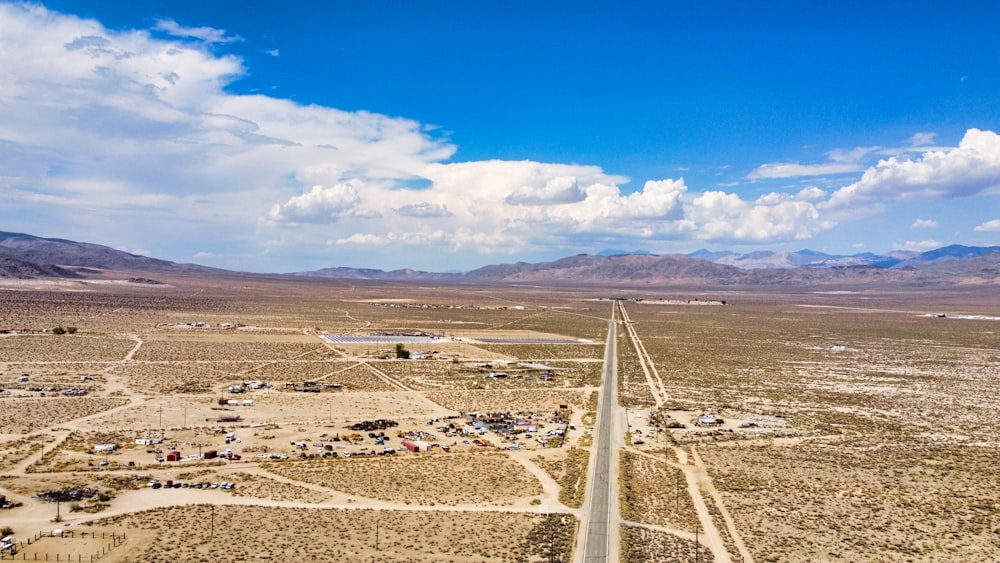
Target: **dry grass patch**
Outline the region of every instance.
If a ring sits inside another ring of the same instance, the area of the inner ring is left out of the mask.
[[[253,341],[218,341],[196,340],[147,340],[132,359],[139,361],[229,361],[236,359],[243,361],[260,361],[321,359],[325,357],[334,358],[335,354],[312,337],[311,342],[289,343],[272,341],[267,335]]]
[[[680,562],[684,563],[707,562],[712,560],[712,553],[702,545],[696,554],[696,542],[683,539],[664,531],[631,526],[621,526],[621,553],[622,561],[629,563],[645,563],[649,562],[666,563]]]
[[[122,398],[75,397],[60,397],[26,398],[17,397],[0,399],[0,434],[26,434],[58,424],[95,414],[127,404],[129,400]]]
[[[227,479],[235,481],[238,486],[227,491],[236,496],[252,497],[280,501],[293,501],[313,503],[319,503],[329,499],[329,495],[298,485],[292,484],[258,475],[244,472],[235,472],[227,475]]]
[[[538,480],[506,455],[494,452],[462,452],[464,453],[414,455],[407,453],[363,459],[343,459],[267,464],[266,469],[284,477],[322,486],[356,496],[423,505],[445,505],[476,504],[508,505],[517,500],[542,494],[543,490]]]
[[[220,361],[218,362],[179,362],[161,363],[133,362],[115,367],[108,373],[124,377],[129,388],[138,393],[151,394],[186,394],[209,393],[218,385],[243,381],[245,373],[253,369],[257,365],[249,362]]]
[[[622,451],[620,463],[620,488],[622,517],[627,520],[694,532],[699,523],[693,504],[687,489],[687,482],[683,472],[669,465],[661,459],[656,459],[646,455]]]
[[[332,369],[321,377],[316,378],[316,381],[322,385],[335,384],[340,385],[339,391],[370,392],[379,392],[398,391],[400,388],[376,372],[382,370],[383,363],[375,363],[339,362],[329,365]]]
[[[582,506],[586,489],[586,478],[589,459],[589,451],[581,448],[572,447],[556,456],[536,456],[531,460],[545,470],[560,486],[559,501],[565,505],[574,508],[578,508]]]
[[[34,335],[0,336],[0,361],[10,362],[65,361],[80,362],[93,362],[121,360],[135,346],[135,342],[129,338],[98,335],[87,335],[78,333],[73,335]]]
[[[220,506],[196,505],[155,509],[99,521],[96,526],[114,525],[155,532],[155,539],[136,558],[148,562],[273,560],[280,561],[367,561],[380,562],[403,561],[438,563],[443,561],[466,562],[537,562],[568,559],[576,522],[572,517],[534,515],[519,513],[269,508],[250,506]],[[380,531],[377,551],[375,533],[376,525]],[[214,520],[214,538],[210,524]]]
[[[617,351],[617,363],[619,403],[624,407],[637,407],[655,404],[655,400],[632,342],[625,330],[620,330],[618,334]]]
[[[9,469],[18,463],[26,459],[43,448],[45,444],[50,443],[56,439],[46,434],[25,436],[25,437],[0,443],[0,471],[4,471]]]
[[[946,561],[1000,559],[1000,506],[994,488],[1000,477],[994,448],[900,445],[852,445],[819,439],[794,445],[741,445],[737,448],[699,447],[700,454],[709,466],[715,482],[737,520],[744,541],[755,555],[771,561],[838,560],[901,560]]]

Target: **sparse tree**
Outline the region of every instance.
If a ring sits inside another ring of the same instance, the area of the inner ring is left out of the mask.
[[[410,359],[410,351],[405,348],[402,343],[397,343],[395,349],[396,359]]]
[[[66,329],[61,326],[58,326],[52,329],[52,333],[58,335],[62,335],[66,333]]]

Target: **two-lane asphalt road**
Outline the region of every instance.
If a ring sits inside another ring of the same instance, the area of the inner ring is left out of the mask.
[[[616,408],[616,322],[613,314],[609,329],[604,359],[604,367],[597,416],[595,424],[595,443],[593,469],[591,476],[588,498],[589,507],[583,558],[584,562],[604,562],[616,560],[609,551],[613,546],[609,540],[612,526],[617,526],[617,513],[613,514],[615,494],[617,487],[615,475],[612,471],[612,437],[613,419]]]

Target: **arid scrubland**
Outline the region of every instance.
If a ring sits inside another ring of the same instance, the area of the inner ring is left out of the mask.
[[[366,460],[342,460],[290,463],[268,463],[263,468],[276,474],[307,483],[318,484],[350,495],[402,503],[432,506],[440,504],[453,505],[471,504],[484,505],[509,505],[518,499],[542,494],[539,482],[519,464],[503,453],[471,451],[466,453],[425,453],[418,456],[405,455],[380,457]]]
[[[15,337],[0,338],[0,362],[40,362],[74,364],[116,360],[123,358],[129,350],[135,346],[135,342],[126,337],[110,335],[89,335],[77,333],[72,335],[56,335],[52,334],[22,335]]]
[[[54,425],[99,413],[129,403],[128,399],[122,398],[78,397],[40,397],[22,398],[14,398],[0,399],[0,404],[5,407],[0,412],[0,434],[28,434]]]
[[[99,521],[94,524],[105,527],[120,526],[136,533],[153,532],[149,541],[134,555],[137,559],[153,562],[236,560],[365,561],[543,562],[559,557],[566,561],[575,528],[572,518],[503,512],[422,511],[417,517],[412,511],[390,510],[283,508],[272,507],[196,505],[155,509]]]
[[[560,488],[559,499],[564,505],[575,508],[582,506],[586,490],[587,465],[589,460],[589,451],[582,448],[572,447],[562,452],[557,456],[537,456],[531,459],[557,481]]]
[[[318,503],[328,500],[329,496],[323,493],[303,486],[272,479],[256,474],[244,472],[227,473],[227,478],[238,481],[239,486],[229,491],[235,496],[259,498],[280,501],[296,501],[310,503]],[[213,477],[213,481],[222,480]]]
[[[627,521],[638,522],[666,528],[695,531],[698,521],[691,499],[687,492],[687,482],[682,472],[675,468],[667,465],[663,455],[655,456],[647,454],[641,454],[625,451],[621,458],[620,486],[622,501],[622,518]]]
[[[695,563],[703,561],[711,561],[711,554],[706,552],[705,547],[699,547],[694,540],[687,540],[662,530],[624,525],[621,529],[622,541],[622,560],[626,561],[666,563]]]
[[[45,444],[52,442],[54,438],[46,434],[32,434],[21,438],[0,442],[0,471],[5,471],[42,449]]]
[[[911,297],[873,292],[868,296],[816,294],[730,297],[727,307],[689,308],[629,303],[628,309],[641,338],[667,385],[669,402],[691,410],[780,417],[802,437],[785,439],[761,438],[729,442],[707,434],[696,445],[745,543],[759,561],[945,561],[1000,558],[1000,502],[994,490],[999,476],[994,466],[1000,444],[996,414],[1000,408],[1000,323],[991,320],[953,319],[935,314],[943,311],[995,313],[997,304],[969,294],[967,300],[939,301],[933,296]],[[619,347],[623,394],[636,406],[653,402],[641,391],[642,374],[632,349]],[[640,514],[668,518],[669,511],[654,507]],[[674,434],[691,436],[692,425]],[[637,495],[642,503],[657,496]]]
[[[146,288],[82,285],[79,291],[0,291],[0,325],[34,328],[78,326],[77,334],[0,335],[0,432],[0,493],[25,504],[0,514],[0,524],[28,522],[51,527],[55,508],[32,495],[72,486],[115,491],[98,526],[136,534],[107,561],[293,560],[524,561],[568,560],[584,505],[604,347],[612,305],[599,290],[411,286],[404,284],[246,278],[211,282],[202,288],[180,279]],[[681,296],[648,290],[649,300],[624,304],[668,394],[664,406],[685,428],[648,435],[646,418],[655,398],[631,340],[618,328],[618,392],[630,434],[617,464],[621,519],[621,557],[626,561],[711,561],[692,489],[717,529],[723,548],[736,557],[738,537],[756,561],[943,561],[1000,559],[997,455],[1000,400],[1000,321],[952,318],[950,312],[998,315],[998,298],[987,292],[912,295],[885,293],[724,293],[727,306],[689,306]],[[575,426],[561,449],[539,446],[534,437],[562,425],[549,423],[519,442],[528,452],[499,452],[500,436],[447,436],[439,428],[469,412],[534,413],[543,420],[565,404]],[[396,359],[392,344],[329,344],[318,335],[360,335],[421,331],[465,341],[405,345],[433,359]],[[382,451],[366,430],[348,442],[349,425],[384,418],[399,422],[384,432],[397,454],[322,459],[323,452]],[[151,490],[148,479],[237,483],[233,490]],[[412,453],[402,450],[400,432],[429,435],[453,450]],[[730,431],[691,424],[703,412],[756,425]],[[202,451],[228,449],[243,459],[195,460]],[[263,381],[270,387],[231,394],[229,385]],[[540,340],[479,343],[475,339],[532,337]],[[157,461],[174,448],[184,456],[181,462]],[[98,516],[66,513],[73,526]],[[115,452],[96,453],[96,444],[118,443]],[[61,394],[73,387],[88,389],[85,397]],[[134,443],[163,436],[163,444]],[[296,384],[314,382],[313,393]]]

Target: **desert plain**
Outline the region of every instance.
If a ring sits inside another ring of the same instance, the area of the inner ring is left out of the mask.
[[[685,287],[621,288],[399,283],[283,277],[166,275],[140,284],[109,273],[106,280],[60,282],[0,280],[0,494],[10,506],[0,516],[15,548],[2,551],[5,559],[93,561],[769,561],[955,561],[1000,559],[1000,423],[1000,297],[993,287],[956,287],[947,291],[886,287],[721,288]],[[601,560],[585,552],[585,539],[595,520],[589,502],[597,424],[609,424],[613,435],[609,553]],[[602,400],[613,401],[613,418],[597,421]],[[614,396],[602,397],[601,382],[614,378]],[[615,342],[613,362],[604,361],[610,335]]]

